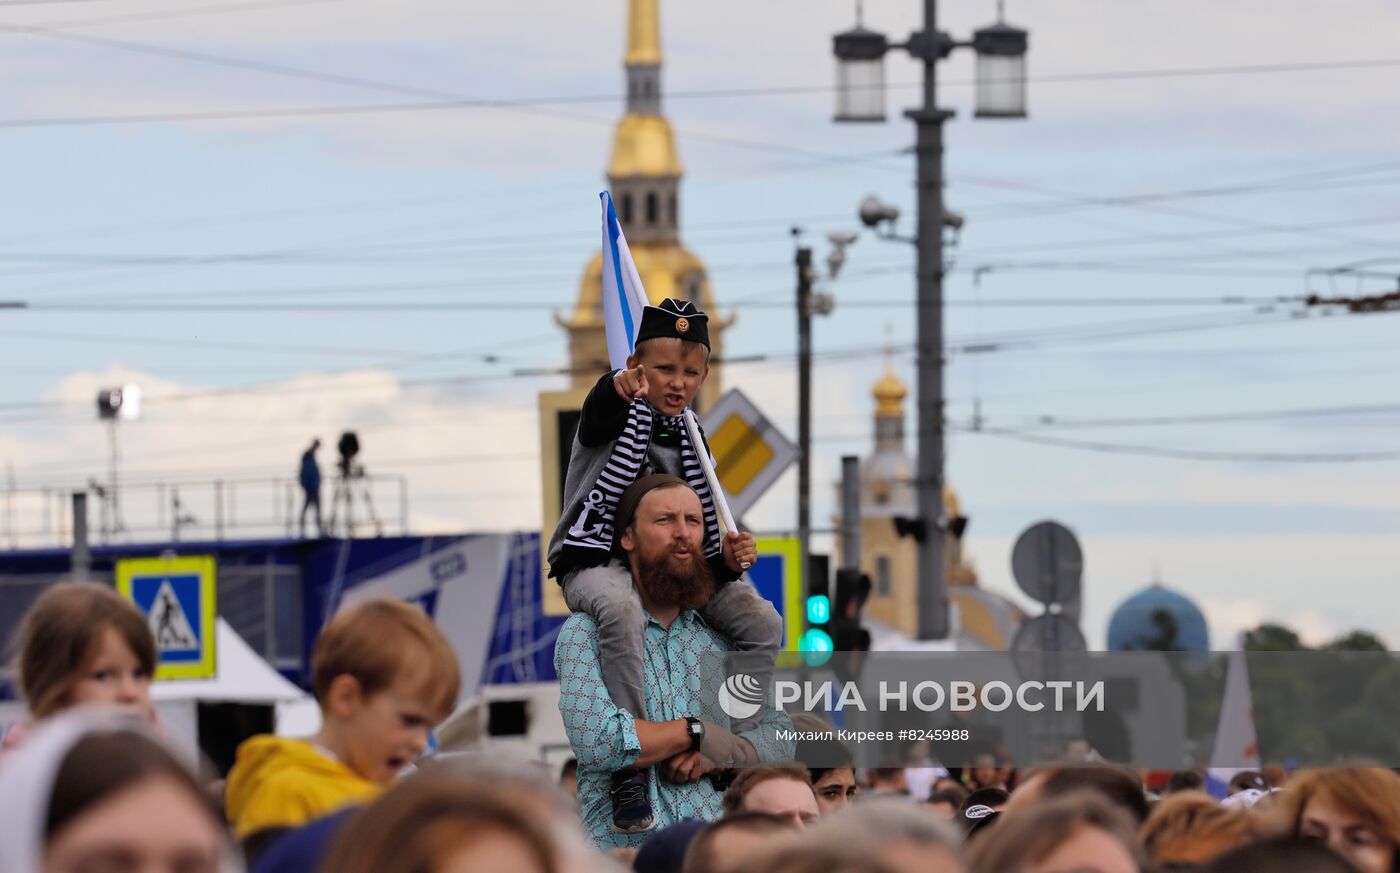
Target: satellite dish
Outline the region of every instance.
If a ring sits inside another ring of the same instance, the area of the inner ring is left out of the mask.
[[[1070,530],[1057,522],[1047,521],[1035,524],[1022,533],[1013,547],[1012,568],[1014,578],[1023,592],[1041,604],[1072,604],[1077,615],[1083,566],[1083,555],[1078,541]]]

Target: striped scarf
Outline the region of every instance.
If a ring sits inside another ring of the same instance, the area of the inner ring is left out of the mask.
[[[626,423],[598,480],[590,490],[564,540],[564,545],[611,552],[614,542],[616,513],[622,493],[640,477],[654,430],[659,426],[680,433],[682,470],[678,473],[696,492],[702,503],[704,526],[703,553],[710,559],[722,551],[717,516],[711,491],[682,416],[663,416],[643,399],[636,399],[630,406]]]

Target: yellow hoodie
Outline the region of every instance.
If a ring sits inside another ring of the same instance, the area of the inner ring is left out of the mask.
[[[381,786],[364,778],[347,766],[305,741],[260,734],[241,744],[227,781],[225,810],[237,837],[242,839],[262,829],[296,827],[355,802],[367,801],[379,793]]]

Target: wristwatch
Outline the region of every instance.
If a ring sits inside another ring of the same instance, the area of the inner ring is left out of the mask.
[[[685,716],[687,736],[690,738],[690,751],[698,751],[700,748],[705,736],[705,728],[703,722],[697,718],[692,716]]]

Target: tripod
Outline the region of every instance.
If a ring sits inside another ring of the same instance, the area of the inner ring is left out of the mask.
[[[331,509],[327,528],[333,535],[337,530],[337,522],[342,506],[344,511],[346,538],[353,538],[355,531],[354,509],[357,485],[359,492],[358,496],[375,530],[375,536],[383,537],[383,527],[373,504],[371,484],[362,465],[342,461],[339,465],[339,472],[335,481]]]

